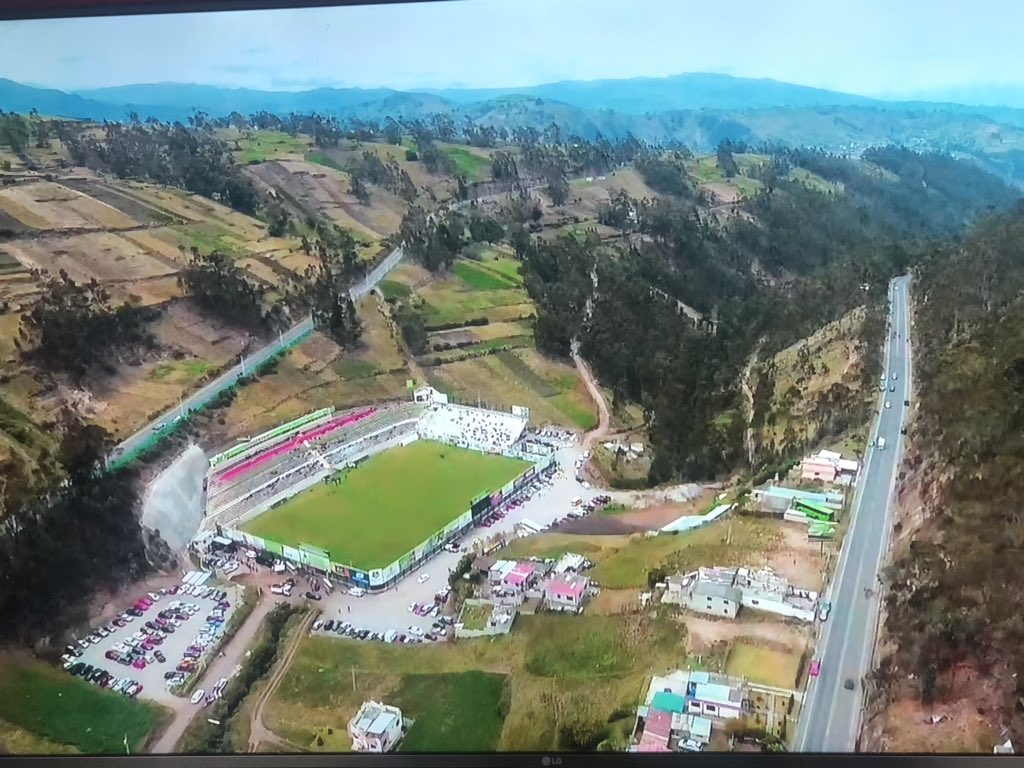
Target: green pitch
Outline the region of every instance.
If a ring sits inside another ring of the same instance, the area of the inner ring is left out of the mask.
[[[529,467],[528,462],[480,453],[432,441],[418,441],[413,444],[379,453],[345,474],[341,482],[318,485],[242,526],[243,531],[286,545],[308,544],[329,550],[332,561],[367,570],[385,567],[410,551],[469,509],[471,498],[498,490]]]

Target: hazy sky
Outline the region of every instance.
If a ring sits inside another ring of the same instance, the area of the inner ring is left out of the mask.
[[[559,80],[654,76],[701,71],[780,80],[874,96],[908,95],[964,85],[1024,84],[1024,0],[628,0],[463,0],[456,2],[322,9],[8,22],[0,22],[0,76],[35,85],[72,89],[139,83],[182,82],[282,90],[323,86],[396,87],[512,87]]]

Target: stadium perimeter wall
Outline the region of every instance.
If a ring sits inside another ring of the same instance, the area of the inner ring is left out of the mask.
[[[266,551],[297,566],[311,568],[325,574],[346,585],[359,587],[371,591],[381,591],[395,584],[441,549],[445,543],[466,531],[509,498],[515,495],[538,475],[548,470],[556,461],[553,455],[541,458],[518,451],[509,451],[504,455],[536,462],[501,489],[475,498],[469,509],[413,549],[384,568],[367,571],[350,565],[331,561],[324,551],[310,545],[289,546],[233,528],[225,528],[222,533],[228,538],[251,549]],[[330,474],[326,470],[292,487],[267,504],[245,516],[248,520],[297,493],[296,489],[307,490]],[[407,436],[399,436],[387,445],[378,447],[373,453],[408,440]]]

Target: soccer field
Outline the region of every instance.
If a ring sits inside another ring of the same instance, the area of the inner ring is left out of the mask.
[[[308,544],[329,550],[332,561],[365,570],[383,568],[411,550],[470,508],[472,497],[496,491],[530,467],[527,461],[489,455],[430,441],[420,441],[373,456],[346,474],[340,484],[322,483],[242,526],[243,531],[286,545]]]

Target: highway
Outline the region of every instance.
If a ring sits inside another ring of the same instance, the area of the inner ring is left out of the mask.
[[[794,740],[795,752],[855,752],[860,729],[864,691],[862,680],[870,670],[880,608],[879,576],[892,527],[891,507],[902,448],[901,430],[909,410],[903,403],[910,398],[911,378],[908,301],[909,276],[894,279],[890,285],[891,314],[885,349],[886,386],[879,399],[879,411],[850,510],[852,522],[844,538],[834,577],[825,598],[831,601],[832,610],[822,627],[815,657],[820,661],[820,676],[810,678]],[[884,450],[876,447],[879,436],[885,439]],[[847,680],[853,681],[853,690],[846,688]]]
[[[182,412],[187,413],[208,403],[244,375],[250,372],[282,350],[313,330],[313,320],[309,317],[300,322],[274,340],[253,352],[223,374],[183,400],[180,405],[173,407],[146,425],[115,447],[108,459],[115,460],[145,444],[161,426],[173,422]],[[397,247],[357,284],[350,289],[353,300],[357,301],[371,292],[376,286],[404,257],[403,249]]]

